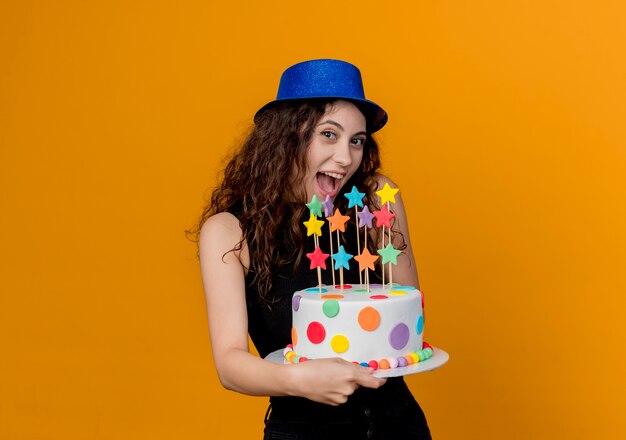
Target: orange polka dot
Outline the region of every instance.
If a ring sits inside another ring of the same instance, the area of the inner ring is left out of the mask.
[[[292,343],[294,346],[297,345],[297,332],[295,327],[292,327],[291,331],[291,335]]]
[[[377,329],[380,323],[381,318],[379,312],[372,307],[368,306],[362,309],[359,313],[358,318],[359,325],[366,331],[373,331]]]
[[[344,295],[336,294],[328,294],[320,296],[322,297],[320,298],[324,299],[343,299],[344,297]]]

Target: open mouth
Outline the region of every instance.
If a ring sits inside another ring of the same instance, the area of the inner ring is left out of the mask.
[[[328,172],[323,171],[316,174],[316,181],[324,196],[327,195],[331,197],[335,197],[338,193],[341,186],[342,179],[344,178],[344,175],[338,173]]]

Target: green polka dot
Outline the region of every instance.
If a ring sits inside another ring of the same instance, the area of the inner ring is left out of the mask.
[[[339,312],[339,304],[337,300],[332,299],[324,301],[323,306],[323,312],[327,317],[331,318],[337,316]]]
[[[367,289],[356,289],[352,291],[355,293],[367,293]]]

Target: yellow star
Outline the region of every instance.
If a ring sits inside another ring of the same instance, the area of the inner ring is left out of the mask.
[[[372,270],[375,270],[374,263],[379,257],[371,254],[367,248],[365,248],[362,253],[354,258],[359,264],[359,271],[363,271],[366,267]]]
[[[324,221],[318,220],[317,219],[315,215],[311,214],[310,219],[307,221],[303,222],[307,229],[307,236],[310,236],[314,234],[321,237],[322,233],[321,228],[324,223]]]
[[[383,189],[378,191],[376,191],[376,193],[381,199],[381,204],[383,205],[387,203],[387,202],[396,203],[395,196],[395,194],[400,190],[397,188],[391,188],[389,184],[385,182]]]

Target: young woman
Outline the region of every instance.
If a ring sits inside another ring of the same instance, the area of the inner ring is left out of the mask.
[[[225,168],[223,178],[205,209],[198,226],[201,269],[206,298],[213,355],[220,380],[224,387],[244,394],[270,396],[265,433],[265,439],[394,438],[401,434],[408,438],[431,438],[423,413],[401,378],[381,379],[373,376],[373,370],[337,358],[282,365],[263,360],[266,355],[291,343],[291,299],[294,292],[317,284],[317,273],[309,269],[304,253],[311,251],[301,223],[309,217],[305,204],[316,194],[321,201],[328,195],[343,214],[348,211],[345,193],[355,186],[366,195],[365,202],[376,208],[376,191],[390,180],[378,173],[380,162],[378,146],[372,135],[386,123],[387,115],[381,107],[365,99],[359,70],[351,64],[336,60],[312,60],[292,66],[283,73],[277,99],[263,107],[255,116],[255,127]],[[397,196],[394,242],[404,251],[393,271],[394,282],[418,286],[404,207]],[[346,252],[356,254],[355,232],[344,234]],[[248,351],[248,333],[261,356],[257,357]],[[358,271],[346,273],[346,282],[358,282]],[[373,231],[370,242],[375,246],[379,238]],[[332,284],[329,273],[324,275],[324,283]]]

